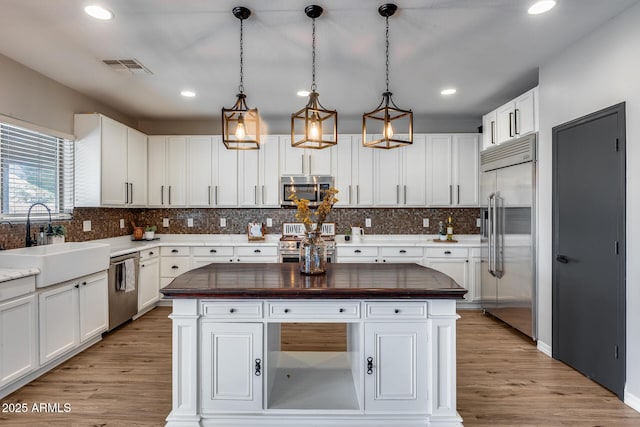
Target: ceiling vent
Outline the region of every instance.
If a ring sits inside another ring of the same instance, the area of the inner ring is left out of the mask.
[[[114,70],[120,72],[129,72],[132,74],[153,74],[151,71],[135,59],[106,59],[101,61]]]

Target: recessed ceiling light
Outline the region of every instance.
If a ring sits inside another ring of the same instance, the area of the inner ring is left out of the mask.
[[[528,12],[530,14],[535,15],[544,13],[552,9],[557,4],[556,0],[540,0],[529,7]]]
[[[297,92],[297,94],[298,96],[303,97],[309,96],[310,92],[306,90],[301,90]]]
[[[197,94],[193,91],[189,90],[184,90],[180,92],[183,97],[195,97],[196,95]]]
[[[89,5],[84,8],[85,12],[92,17],[101,20],[109,20],[113,19],[114,15],[111,11],[101,6],[97,5]]]
[[[441,91],[441,94],[446,96],[455,94],[458,91],[454,88],[448,88]]]

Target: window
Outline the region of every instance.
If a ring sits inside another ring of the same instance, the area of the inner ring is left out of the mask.
[[[42,202],[50,208],[52,214],[59,218],[69,218],[73,207],[73,174],[74,154],[73,141],[59,137],[45,134],[9,124],[0,122],[0,218],[25,218],[29,208],[33,203]],[[33,214],[45,214],[43,208],[34,209]]]

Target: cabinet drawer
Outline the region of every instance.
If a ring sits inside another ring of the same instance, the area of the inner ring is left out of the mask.
[[[257,246],[240,246],[236,248],[237,254],[239,256],[277,256],[277,246],[261,246],[255,245]]]
[[[365,303],[365,314],[367,319],[382,319],[387,320],[396,319],[400,320],[413,319],[427,319],[427,306],[426,302],[371,302],[369,303]]]
[[[233,255],[233,246],[208,246],[206,247],[194,247],[192,250],[193,256],[200,257],[213,257],[217,256],[232,257]]]
[[[295,321],[299,321],[303,320],[309,322],[318,321],[333,320],[360,319],[360,303],[348,301],[343,302],[337,301],[330,302],[272,302],[268,303],[268,317],[271,319],[277,319]]]
[[[154,248],[146,249],[139,252],[140,261],[141,260],[143,260],[159,256],[160,254],[160,250],[159,246]]]
[[[229,301],[221,302],[211,302],[205,301],[201,303],[201,312],[202,316],[209,318],[235,320],[236,319],[262,319],[263,315],[263,306],[261,302],[248,302],[244,301],[238,302]]]
[[[429,258],[447,257],[458,258],[468,258],[468,248],[426,248],[426,257]]]
[[[34,292],[36,288],[35,283],[35,275],[33,275],[6,281],[0,284],[0,302],[4,301],[23,295]]]
[[[423,257],[423,247],[381,247],[380,250],[380,255],[383,257]]]
[[[161,260],[161,277],[176,277],[181,274],[190,270],[190,258],[186,257],[178,257],[174,258],[170,257],[162,257]]]
[[[347,247],[341,247],[337,248],[338,257],[376,257],[378,254],[378,248],[369,246],[351,246]]]
[[[165,247],[161,247],[161,256],[165,257],[168,256],[189,256],[190,254],[190,247],[186,246],[167,246]]]

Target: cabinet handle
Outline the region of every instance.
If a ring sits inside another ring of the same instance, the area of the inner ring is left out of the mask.
[[[284,311],[284,313],[289,313],[290,310],[287,308],[285,308]]]
[[[357,249],[353,252],[356,253],[361,253],[361,250]]]
[[[128,182],[125,182],[125,204],[129,203],[129,187]]]
[[[171,185],[169,185],[168,188],[168,202],[170,206],[172,202],[171,199]]]
[[[520,133],[518,124],[519,122],[520,111],[519,109],[515,109],[514,118],[514,125],[515,135],[519,135]]]
[[[398,252],[400,252],[402,254],[406,253],[406,250],[402,249]]]
[[[176,249],[172,249],[171,252],[172,253],[177,253],[180,251]]]
[[[303,175],[305,174],[304,165],[304,154],[301,154],[301,171]]]
[[[256,249],[252,252],[257,253],[261,253],[261,250],[260,249]]]
[[[514,113],[510,112],[509,115],[509,136],[512,137],[514,136],[513,131],[513,125],[512,123],[514,119]]]
[[[449,185],[449,204],[452,204],[452,196],[453,186],[451,185]]]
[[[491,144],[495,144],[495,121],[491,121]]]
[[[401,186],[397,185],[396,186],[396,203],[399,204],[400,204],[400,194],[399,194],[400,192],[399,187]]]
[[[230,308],[229,312],[232,313],[234,313],[236,311],[235,308]]]
[[[210,253],[217,253],[217,250],[216,249],[212,249],[211,248]]]
[[[254,204],[257,204],[257,186],[258,185],[254,186]]]
[[[457,185],[457,203],[459,206],[460,202],[460,185]]]
[[[174,265],[170,268],[174,269],[178,269],[180,267],[178,266]]]
[[[254,371],[255,369],[255,374],[256,376],[260,376],[261,374],[261,359],[255,359],[255,366]]]
[[[133,183],[129,183],[130,187],[130,195],[129,193],[130,199],[130,203],[133,204]]]
[[[402,186],[404,187],[403,192],[404,190],[404,195],[403,193],[404,199],[404,204],[408,203],[407,202],[407,187],[406,185]]]
[[[399,314],[401,310],[396,308],[395,310],[394,308],[394,313],[397,314]]]
[[[211,187],[209,184],[208,189],[208,204],[211,205]]]
[[[368,376],[373,374],[373,358],[371,357],[368,357],[366,360],[367,362],[367,366],[366,367]]]
[[[450,255],[451,253],[451,251],[445,251],[444,254],[446,255]]]
[[[164,205],[164,185],[162,185],[161,188],[161,205]]]
[[[308,155],[308,174],[312,175],[312,166],[311,168],[312,160],[311,155]]]
[[[262,198],[261,200],[262,204],[265,204],[265,187],[266,186],[262,185],[261,194],[261,198]]]
[[[349,202],[348,202],[350,206],[352,202],[352,200],[351,202],[352,196],[352,187],[350,184],[348,187],[348,192],[349,200],[348,198]]]
[[[359,185],[356,185],[356,194],[357,198],[356,202],[359,206],[360,203],[359,190]]]

